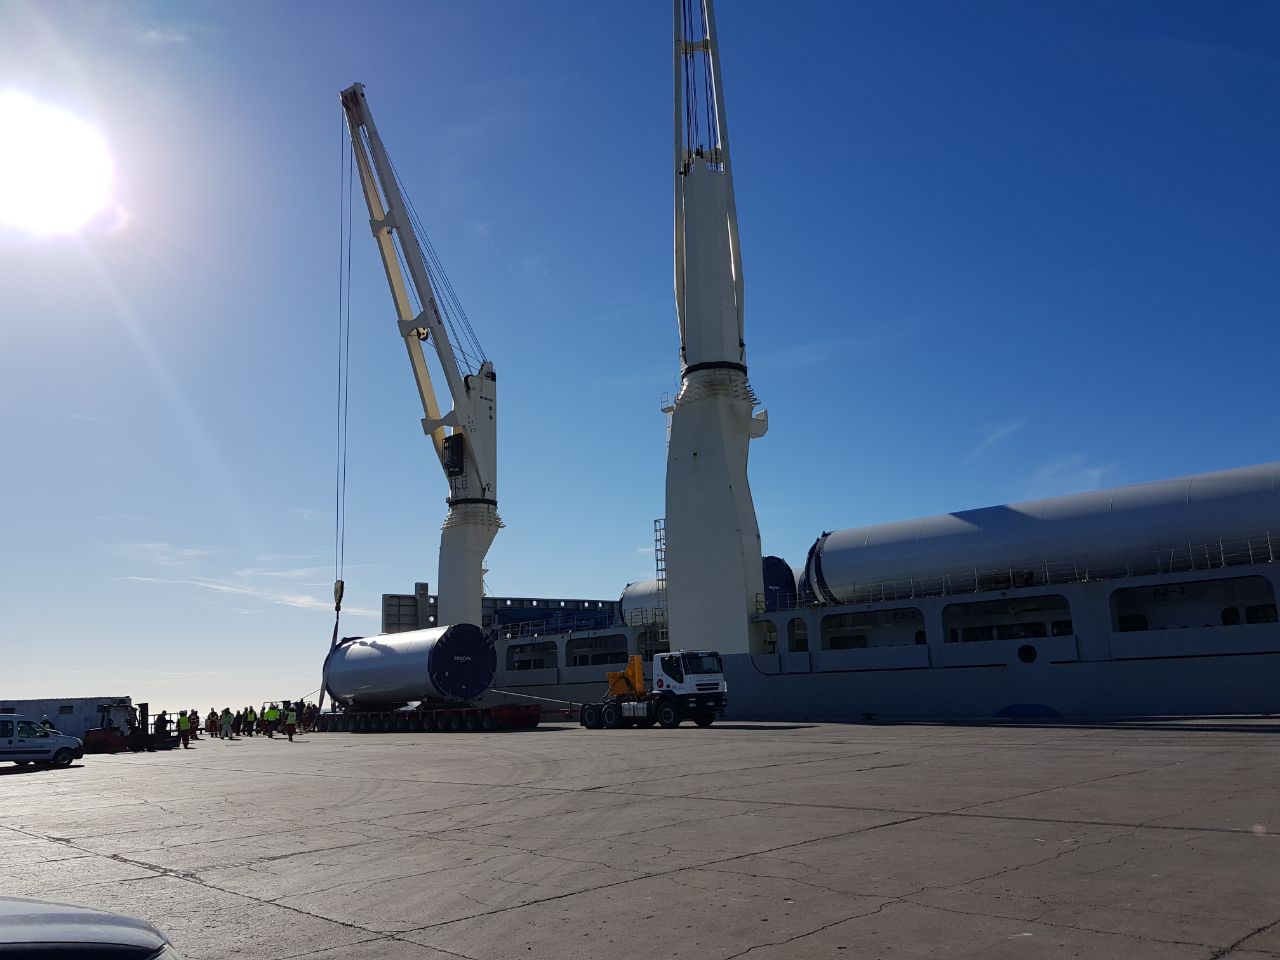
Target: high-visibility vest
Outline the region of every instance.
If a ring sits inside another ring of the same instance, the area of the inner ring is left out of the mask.
[[[269,708],[266,712],[266,718],[270,721],[276,721],[279,717],[279,713],[278,709],[273,708]]]
[[[190,720],[188,716],[184,715],[180,715],[178,718],[178,727],[180,731],[190,730]]]
[[[286,724],[296,724],[297,720],[297,716],[296,711],[290,710],[286,717]]]

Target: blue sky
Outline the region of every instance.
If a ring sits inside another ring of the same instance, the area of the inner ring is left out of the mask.
[[[99,127],[114,154],[120,223],[50,240],[0,226],[0,498],[7,507],[0,566],[6,625],[0,696],[128,694],[170,707],[279,699],[315,689],[332,622],[334,421],[341,87],[363,81],[381,133],[500,377],[500,504],[506,524],[489,555],[495,594],[615,597],[626,582],[652,575],[652,520],[662,513],[665,432],[659,398],[677,385],[677,328],[671,296],[671,14],[666,3],[9,3],[0,7],[0,86],[67,107]],[[752,446],[751,476],[765,549],[796,563],[823,530],[1280,459],[1273,419],[1280,283],[1280,9],[1271,3],[723,3],[717,7],[745,269],[747,341],[752,382],[770,416],[771,432]],[[434,579],[445,483],[417,424],[420,413],[373,242],[362,228],[353,243],[353,329],[344,634],[376,632],[379,596]],[[23,130],[1,129],[0,150],[21,149]]]

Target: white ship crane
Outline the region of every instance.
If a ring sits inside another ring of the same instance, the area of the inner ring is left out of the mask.
[[[671,413],[666,484],[666,569],[668,622],[671,646],[703,646],[727,653],[744,653],[753,648],[751,617],[764,593],[759,529],[747,477],[748,442],[765,434],[768,420],[748,382],[744,331],[743,280],[725,107],[712,0],[675,0],[674,68],[675,292],[680,338],[681,385]]]
[[[485,554],[502,524],[497,511],[496,476],[496,378],[493,366],[485,357],[411,205],[407,204],[392,164],[375,127],[361,83],[355,83],[340,94],[369,217],[398,314],[398,330],[404,340],[424,412],[422,425],[443,467],[449,485],[448,512],[441,533],[438,581],[438,617],[441,624],[481,624]],[[423,344],[429,341],[434,348],[452,401],[452,409],[443,413],[434,388]],[[452,342],[449,329],[468,346]]]

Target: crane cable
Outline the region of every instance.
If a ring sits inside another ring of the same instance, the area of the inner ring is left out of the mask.
[[[334,554],[334,607],[335,617],[330,650],[337,646],[342,603],[345,588],[344,575],[345,553],[345,503],[348,451],[349,371],[352,224],[352,208],[354,151],[347,139],[345,113],[342,113],[340,128],[339,251],[338,290],[335,501]],[[323,708],[325,685],[322,679],[318,707]]]

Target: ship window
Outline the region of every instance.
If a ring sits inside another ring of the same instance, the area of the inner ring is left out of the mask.
[[[868,639],[865,635],[859,634],[854,635],[843,635],[832,637],[828,640],[828,644],[827,649],[833,650],[856,649],[865,649],[868,645]]]
[[[927,645],[927,640],[926,631],[922,630],[916,631],[914,641],[915,645]]]
[[[1250,624],[1263,623],[1277,623],[1277,606],[1273,604],[1258,604],[1247,606],[1245,612],[1246,622]]]
[[[1273,585],[1264,576],[1253,576],[1176,581],[1114,590],[1111,596],[1111,607],[1114,629],[1121,631],[1133,629],[1170,630],[1208,626],[1219,624],[1230,626],[1241,624],[1241,610],[1247,623],[1249,607],[1274,606],[1276,601]],[[1127,626],[1139,616],[1149,625],[1141,628]]]
[[[576,636],[569,639],[566,646],[566,662],[571,666],[582,666],[621,663],[625,663],[628,657],[626,636],[622,634],[612,634],[601,636]]]
[[[790,620],[787,627],[789,652],[795,653],[808,652],[808,638],[807,625],[802,618],[797,617]]]
[[[828,615],[821,620],[821,647],[826,650],[840,650],[909,645],[917,643],[917,634],[923,631],[924,622],[922,612],[915,607],[872,610],[860,612]]]
[[[777,625],[772,621],[764,621],[764,645],[766,653],[772,653],[776,652],[777,646],[778,634]]]
[[[73,715],[75,711],[74,705],[69,704],[59,705],[59,715]]]
[[[1123,614],[1119,616],[1118,630],[1121,632],[1130,632],[1145,631],[1149,629],[1148,621],[1146,617],[1140,614]]]
[[[0,720],[0,738],[7,739],[13,737],[14,733],[14,722],[11,720]]]
[[[514,644],[507,648],[506,669],[519,671],[524,670],[543,669],[547,667],[555,667],[557,663],[557,647],[555,641],[545,641],[538,643]]]
[[[1070,607],[1066,598],[1060,595],[1047,595],[1010,597],[1005,599],[950,604],[943,610],[943,620],[949,642],[984,642],[993,640],[1016,641],[1045,638],[1050,635],[1071,635]]]
[[[1002,640],[1018,640],[1043,638],[1047,636],[1047,624],[1041,621],[1030,621],[1010,624],[1001,624],[996,626],[996,638]]]

